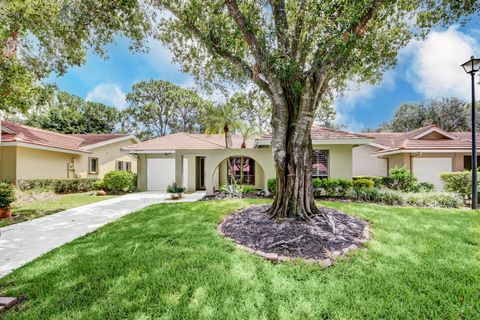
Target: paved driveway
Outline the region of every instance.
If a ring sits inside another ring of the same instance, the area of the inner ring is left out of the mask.
[[[0,228],[0,278],[17,268],[51,250],[99,228],[104,225],[132,212],[153,204],[162,203],[172,203],[167,194],[159,192],[144,192],[126,195],[71,209],[33,220]],[[205,192],[197,192],[192,194],[186,194],[184,198],[174,202],[196,202],[204,196]]]

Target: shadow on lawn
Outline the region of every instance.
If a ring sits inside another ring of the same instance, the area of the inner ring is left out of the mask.
[[[238,200],[234,201],[213,201],[188,204],[166,204],[153,206],[123,218],[48,254],[0,280],[0,286],[12,281],[1,293],[11,295],[28,294],[28,300],[15,311],[6,314],[6,318],[23,319],[48,318],[102,319],[127,318],[131,319],[176,318],[186,319],[307,318],[456,318],[473,319],[480,315],[479,305],[480,293],[476,289],[480,267],[478,254],[479,240],[475,231],[480,215],[462,211],[382,207],[374,205],[327,203],[329,205],[372,222],[374,239],[367,244],[367,249],[357,250],[333,267],[322,270],[319,266],[300,263],[285,263],[275,264],[236,249],[233,244],[217,235],[216,226],[224,215],[250,204],[264,201]]]

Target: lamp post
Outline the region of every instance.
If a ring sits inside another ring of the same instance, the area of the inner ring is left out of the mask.
[[[471,128],[472,136],[472,154],[471,158],[472,172],[472,198],[471,209],[477,209],[478,198],[477,189],[477,160],[476,137],[476,123],[475,100],[475,74],[480,68],[480,59],[472,57],[471,55],[471,59],[461,65],[464,68],[465,72],[471,75],[471,89],[472,97],[471,108],[472,130]]]

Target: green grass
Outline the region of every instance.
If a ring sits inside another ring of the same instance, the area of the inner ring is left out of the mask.
[[[68,195],[63,195],[53,199],[43,200],[33,202],[25,204],[21,204],[14,207],[12,211],[12,217],[7,219],[0,220],[0,227],[2,227],[13,224],[33,219],[65,210],[111,198],[114,196],[103,196],[101,197],[93,195],[81,194],[70,194]]]
[[[364,204],[325,203],[371,222],[374,239],[367,243],[367,248],[352,252],[334,266],[323,270],[319,266],[300,263],[272,263],[237,249],[231,242],[217,235],[216,227],[223,216],[241,207],[262,201],[236,200],[156,205],[129,215],[91,234],[51,252],[0,280],[1,294],[16,296],[25,293],[29,298],[16,311],[5,313],[5,319],[480,319],[480,242],[479,227],[480,213],[461,210],[403,208]]]

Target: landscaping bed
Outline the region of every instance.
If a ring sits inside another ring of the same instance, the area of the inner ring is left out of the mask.
[[[231,196],[226,193],[217,190],[216,192],[215,190],[213,195],[207,195],[202,198],[201,201],[220,200],[232,199],[231,198]],[[249,199],[267,199],[272,197],[268,197],[263,194],[259,194],[259,192],[249,192],[247,193],[242,193],[242,198]]]
[[[285,219],[278,221],[269,217],[268,213],[269,205],[260,205],[247,208],[225,218],[220,227],[222,234],[249,248],[259,252],[276,254],[282,257],[311,259],[319,261],[326,260],[330,262],[352,245],[357,247],[368,239],[368,224],[360,219],[344,214],[335,209],[323,207],[319,208],[322,214],[318,214],[306,220],[292,219]],[[329,217],[334,222],[335,230],[329,225],[324,215]]]

